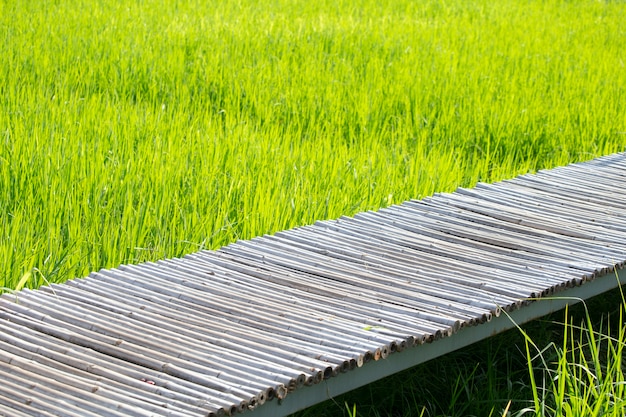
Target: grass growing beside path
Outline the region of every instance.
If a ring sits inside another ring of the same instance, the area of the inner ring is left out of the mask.
[[[624,315],[626,308],[622,292],[618,289],[525,325],[500,334],[468,347],[399,373],[296,414],[292,417],[391,417],[438,416],[457,417],[476,416],[545,417],[622,416],[626,414],[625,382],[623,366],[623,350],[626,345]]]
[[[99,268],[175,256],[327,218],[333,218],[439,192],[602,155],[624,149],[626,118],[620,103],[626,102],[625,3],[597,1],[393,1],[293,1],[225,2],[148,0],[139,2],[68,0],[34,2],[0,1],[0,287],[15,288],[26,276],[28,287],[83,276]]]

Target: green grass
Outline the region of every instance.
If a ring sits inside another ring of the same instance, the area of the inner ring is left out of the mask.
[[[605,322],[593,323],[588,313],[579,324],[569,320],[566,312],[566,319],[563,325],[563,337],[560,343],[550,343],[543,349],[539,349],[529,336],[525,338],[529,373],[533,395],[533,405],[520,411],[519,415],[528,414],[540,416],[613,416],[617,417],[626,415],[626,399],[624,395],[626,381],[623,369],[623,350],[626,345],[626,325],[623,320],[626,306],[622,295],[621,307],[618,314]],[[555,358],[549,363],[546,357]]]
[[[626,101],[624,3],[595,1],[355,1],[268,1],[254,2],[158,1],[129,2],[64,0],[32,2],[0,1],[0,287],[12,288],[30,272],[29,287],[81,276],[103,267],[175,256],[291,227],[454,189],[622,150],[626,136],[626,117],[619,104]]]

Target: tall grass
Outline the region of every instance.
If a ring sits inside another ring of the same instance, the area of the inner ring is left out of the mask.
[[[625,102],[625,4],[616,1],[439,1],[240,1],[152,0],[137,2],[62,0],[29,2],[11,0],[0,2],[0,287],[13,288],[29,273],[31,286],[61,281],[118,264],[173,256],[295,226],[467,186],[623,150],[626,116],[619,104]]]
[[[626,344],[626,326],[624,322],[624,302],[617,318],[617,326],[614,321],[612,329],[610,321],[593,324],[589,315],[578,325],[567,320],[563,323],[563,338],[560,344],[552,343],[542,349],[538,349],[536,344],[530,338],[526,338],[526,344],[530,381],[533,391],[533,406],[521,410],[517,415],[529,414],[539,416],[626,416],[626,400],[624,396],[626,381],[623,368],[623,351]],[[547,357],[551,357],[552,361],[548,362]]]

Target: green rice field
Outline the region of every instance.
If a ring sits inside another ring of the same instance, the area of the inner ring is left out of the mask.
[[[131,2],[66,0],[30,2],[11,0],[0,3],[0,287],[13,288],[27,273],[29,287],[83,276],[99,268],[175,256],[275,231],[455,189],[623,150],[626,143],[626,7],[623,2],[581,1],[318,1],[135,1]]]
[[[199,0],[46,0],[36,1],[0,0],[0,286],[5,292],[85,276],[98,269],[182,255],[281,230],[474,185],[478,181],[491,182],[542,169],[626,150],[626,3],[622,1],[562,0],[350,0],[260,0],[256,2]]]

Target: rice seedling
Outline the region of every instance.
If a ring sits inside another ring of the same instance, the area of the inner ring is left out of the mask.
[[[626,412],[626,402],[624,395],[623,349],[626,343],[626,326],[623,320],[626,304],[623,300],[617,316],[617,326],[611,324],[611,316],[597,323],[593,323],[588,312],[580,324],[575,324],[569,317],[566,309],[561,343],[551,343],[541,350],[526,334],[526,347],[530,380],[533,396],[532,406],[521,409],[514,415],[557,416],[623,416]],[[612,317],[614,324],[616,317]]]
[[[593,157],[623,149],[626,120],[620,108],[626,83],[622,50],[624,5],[618,2],[457,1],[339,2],[265,1],[254,3],[150,0],[133,4],[63,0],[54,2],[1,2],[0,20],[0,287],[15,288],[24,274],[36,267],[51,283],[82,276],[100,268],[176,256],[295,226],[376,208],[409,199]],[[39,278],[28,281],[32,288],[44,283]]]

